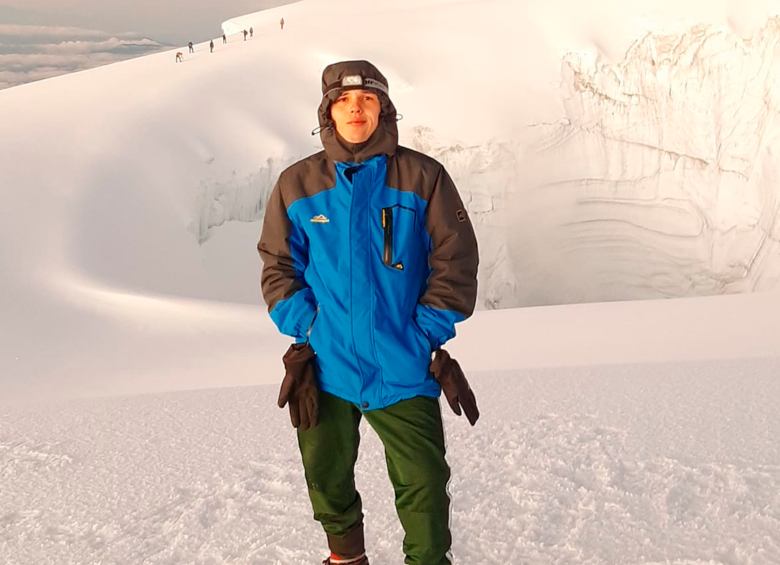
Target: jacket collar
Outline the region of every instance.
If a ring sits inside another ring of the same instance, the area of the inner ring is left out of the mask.
[[[349,143],[338,134],[333,125],[326,126],[320,132],[320,137],[325,151],[329,158],[338,162],[360,163],[379,155],[386,155],[391,156],[395,154],[398,143],[398,132],[394,115],[392,121],[382,116],[376,130],[368,140],[362,143],[356,144]]]

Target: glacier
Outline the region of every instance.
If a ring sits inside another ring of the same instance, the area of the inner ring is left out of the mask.
[[[780,19],[772,18],[746,40],[727,28],[698,24],[679,34],[648,34],[631,45],[622,61],[612,63],[596,52],[568,52],[562,57],[559,84],[564,112],[557,121],[529,125],[513,139],[492,139],[479,145],[443,138],[426,124],[402,128],[401,143],[441,160],[457,183],[478,232],[481,254],[479,308],[491,309],[571,303],[704,296],[780,289],[780,121],[780,65],[777,61],[780,38]],[[245,180],[223,183],[217,205],[207,196],[201,203],[200,242],[210,228],[230,220],[253,221],[262,217],[262,212],[246,215],[247,206],[266,197],[273,183],[263,169]],[[264,176],[264,190],[253,190],[255,176]]]
[[[708,355],[713,338],[722,357],[761,354],[771,346],[773,321],[761,318],[780,286],[778,254],[777,86],[778,0],[703,2],[699,0],[599,0],[598,9],[561,0],[412,1],[372,4],[351,0],[306,1],[225,21],[225,31],[254,27],[253,40],[219,43],[213,54],[201,44],[183,64],[174,63],[174,50],[0,91],[0,185],[4,201],[0,213],[0,380],[7,391],[74,395],[255,383],[258,366],[276,361],[284,342],[267,319],[259,290],[260,262],[256,250],[265,202],[281,169],[321,148],[315,128],[321,70],[334,59],[365,58],[374,61],[389,79],[393,100],[405,119],[398,123],[401,143],[441,160],[456,181],[477,230],[481,257],[478,309],[493,316],[463,324],[462,336],[479,326],[481,342],[504,343],[505,334],[522,336],[525,356],[535,367],[564,363],[559,348],[540,345],[540,332],[502,328],[500,313],[516,307],[599,304],[602,308],[577,310],[579,316],[607,318],[623,330],[600,327],[597,336],[618,341],[647,362],[661,345],[649,331],[683,306],[668,308],[657,300],[669,298],[746,298],[689,307],[699,321],[676,322],[677,336],[686,345],[674,358]],[[722,314],[750,329],[751,347],[732,346],[707,332],[698,342],[690,336]],[[579,324],[570,331],[544,327],[569,339],[565,348],[582,364],[597,345]],[[334,35],[345,12],[378,23]],[[488,352],[468,353],[463,340],[452,347],[468,366],[481,366]],[[524,307],[522,318],[532,324],[558,319],[557,314]],[[610,310],[601,302],[645,300],[643,307]],[[641,312],[645,324],[630,320],[630,312]],[[288,25],[279,30],[280,9]]]
[[[779,84],[780,20],[772,18],[748,40],[726,30],[698,24],[681,35],[649,34],[631,46],[624,60],[615,65],[581,53],[567,53],[562,66],[562,86],[565,90],[566,114],[559,125],[541,127],[546,133],[529,150],[536,174],[524,179],[506,210],[525,210],[511,225],[515,226],[545,214],[540,229],[522,230],[531,237],[509,237],[510,255],[518,261],[540,255],[556,257],[553,269],[531,270],[525,287],[553,286],[543,301],[631,299],[694,296],[777,289],[780,278],[780,160]],[[559,280],[577,281],[577,289],[557,286]]]
[[[592,53],[570,52],[563,57],[560,83],[566,110],[558,122],[532,125],[519,139],[470,147],[456,144],[439,145],[430,129],[416,128],[410,145],[441,160],[453,174],[477,227],[483,261],[481,273],[481,307],[489,308],[698,296],[776,290],[780,283],[780,78],[780,19],[772,18],[748,40],[728,30],[700,24],[679,35],[648,34],[630,47],[624,60],[613,64]]]

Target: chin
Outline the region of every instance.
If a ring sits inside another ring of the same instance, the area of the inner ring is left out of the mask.
[[[340,132],[339,133],[343,139],[349,143],[356,144],[362,143],[366,141],[373,135],[373,130],[370,134],[366,135],[367,131],[363,130],[361,131],[356,131],[346,132],[345,131],[346,135]]]

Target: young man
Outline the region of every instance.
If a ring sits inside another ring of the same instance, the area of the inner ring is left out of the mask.
[[[445,452],[439,397],[442,389],[456,414],[463,410],[473,426],[479,415],[474,397],[460,368],[440,346],[455,335],[454,324],[471,315],[476,301],[478,254],[474,231],[455,186],[440,162],[398,145],[396,109],[390,100],[387,79],[367,61],[347,61],[327,66],[322,76],[322,99],[318,113],[323,151],[302,160],[283,171],[269,199],[258,249],[263,260],[262,289],[271,317],[281,332],[297,339],[284,356],[286,370],[278,405],[289,404],[292,422],[295,427],[314,515],[324,528],[331,553],[325,564],[369,565],[364,545],[362,501],[355,488],[354,467],[358,453],[360,419],[364,416],[384,444],[398,514],[405,532],[404,547],[407,565],[450,565],[449,497],[446,488],[450,475]]]

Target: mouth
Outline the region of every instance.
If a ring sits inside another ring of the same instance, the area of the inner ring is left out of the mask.
[[[347,122],[348,125],[355,126],[361,126],[365,124],[366,122],[366,120],[355,120]]]

